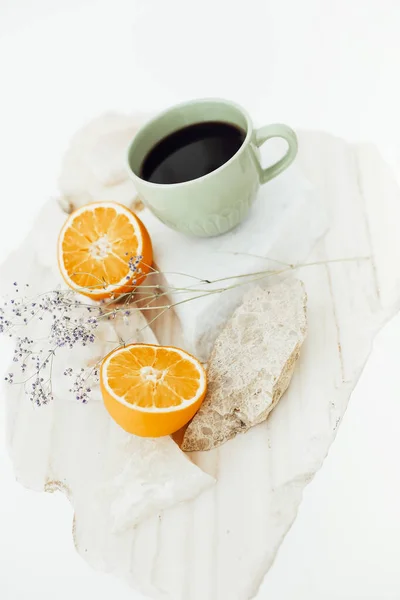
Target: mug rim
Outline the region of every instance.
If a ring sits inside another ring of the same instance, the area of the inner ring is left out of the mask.
[[[219,172],[231,163],[243,152],[249,141],[252,135],[253,125],[249,114],[243,107],[236,103],[226,99],[212,98],[204,98],[196,99],[176,104],[155,115],[155,116],[141,126],[129,144],[126,155],[126,166],[130,175],[144,184],[153,187],[170,189],[176,187],[180,187],[204,180]],[[137,136],[151,126],[158,120],[166,116],[174,110],[195,104],[203,104],[206,103],[216,103],[230,106],[236,109],[246,120],[246,135],[239,149],[233,154],[231,158],[216,169],[202,176],[182,182],[168,184],[151,182],[144,179],[135,173],[131,167],[129,158]]]

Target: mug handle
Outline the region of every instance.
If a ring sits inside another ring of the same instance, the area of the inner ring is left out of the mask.
[[[281,159],[271,166],[264,169],[260,163],[260,183],[263,184],[275,177],[287,168],[293,161],[297,155],[298,145],[297,137],[294,131],[286,125],[282,124],[273,124],[262,127],[255,131],[255,140],[254,142],[257,148],[261,146],[268,140],[275,137],[279,137],[285,139],[288,144],[288,149],[286,153]]]

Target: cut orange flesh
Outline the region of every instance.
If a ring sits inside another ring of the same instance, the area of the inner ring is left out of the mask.
[[[59,266],[66,283],[75,290],[96,300],[128,293],[141,283],[152,266],[152,247],[148,232],[138,217],[124,206],[111,202],[99,202],[84,206],[70,215],[60,233],[58,247]]]
[[[192,418],[199,408],[206,392],[206,375],[201,365],[195,358],[178,348],[139,344],[134,344],[112,351],[103,361],[100,372],[101,388],[106,408],[115,421],[125,430],[136,435],[146,437],[157,437],[170,434],[178,430]]]

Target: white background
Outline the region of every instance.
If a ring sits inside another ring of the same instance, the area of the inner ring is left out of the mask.
[[[133,0],[127,1],[51,0],[0,0],[0,261],[24,238],[40,205],[55,191],[60,159],[72,132],[86,121],[107,109],[152,111],[192,97],[221,96],[235,100],[247,108],[258,125],[275,121],[286,122],[296,128],[323,129],[351,140],[375,141],[388,161],[400,173],[400,151],[397,140],[400,133],[400,4],[399,0],[221,0]],[[400,487],[387,463],[400,454],[394,441],[396,432],[389,428],[387,442],[377,448],[366,442],[373,425],[366,404],[356,413],[356,407],[346,416],[357,424],[357,438],[340,435],[326,464],[307,489],[300,514],[260,592],[260,599],[285,600],[400,599],[400,564],[398,498]],[[137,599],[141,597],[115,578],[92,572],[74,551],[71,533],[72,512],[64,496],[39,494],[22,489],[15,481],[0,429],[0,598],[5,600],[91,598]],[[392,425],[399,416],[393,385],[385,391]],[[372,409],[377,392],[377,377],[362,390]],[[363,449],[365,459],[354,462],[354,448]],[[371,483],[379,475],[379,493]],[[354,467],[360,464],[368,465],[368,471]]]

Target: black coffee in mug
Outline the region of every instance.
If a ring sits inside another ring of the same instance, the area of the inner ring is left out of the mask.
[[[228,161],[239,149],[245,140],[246,132],[233,124],[215,121],[216,122],[202,122],[187,126],[170,134],[158,142],[148,153],[143,161],[140,172],[141,178],[152,183],[161,184],[170,184],[179,183],[196,179],[214,171]]]

